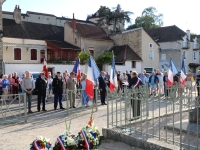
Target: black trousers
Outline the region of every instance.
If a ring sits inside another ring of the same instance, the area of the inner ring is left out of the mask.
[[[40,110],[40,105],[42,100],[42,110],[45,110],[45,103],[46,93],[42,93],[44,94],[38,94],[38,99],[37,110]]]
[[[137,100],[140,99],[140,94],[137,94],[138,98],[138,99],[136,99],[136,96],[135,98],[133,94],[133,99],[131,99],[132,113],[134,118],[135,117],[140,116],[140,107],[141,101],[139,100]]]
[[[198,84],[197,87],[198,96],[200,96],[200,88]]]
[[[100,89],[101,102],[103,105],[105,102],[106,90],[107,89],[102,89],[101,91]]]
[[[19,91],[18,87],[19,86],[12,86],[12,94],[18,94],[18,89]],[[13,100],[16,96],[17,98],[15,99],[19,100],[18,99],[17,95],[13,95]]]

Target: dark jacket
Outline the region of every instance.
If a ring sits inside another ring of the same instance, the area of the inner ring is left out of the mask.
[[[36,80],[36,89],[38,94],[46,94],[47,83],[47,79],[45,78],[43,79],[39,76]]]
[[[60,79],[56,76],[53,80],[52,84],[53,88],[53,93],[63,93],[63,82],[62,78]]]
[[[159,81],[158,77],[155,75],[154,78],[154,82],[156,85]],[[151,84],[151,80],[152,76],[150,76],[149,80],[149,84]]]
[[[106,84],[106,83],[102,76],[100,76],[98,80],[99,82],[99,89],[105,90],[107,85]]]
[[[141,79],[138,78],[140,77],[136,77],[136,76],[132,78],[131,78],[128,88],[131,88],[137,84],[137,83],[139,79],[141,83]],[[140,84],[140,82],[137,87],[135,88],[138,88]]]

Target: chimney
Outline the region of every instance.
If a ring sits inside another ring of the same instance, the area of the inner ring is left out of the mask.
[[[73,13],[72,26],[73,30],[76,30],[76,19],[74,17],[74,13]]]
[[[190,30],[186,30],[186,32],[189,42],[190,40]]]
[[[20,24],[21,22],[21,10],[18,4],[18,7],[16,4],[14,11],[14,19],[17,24]]]

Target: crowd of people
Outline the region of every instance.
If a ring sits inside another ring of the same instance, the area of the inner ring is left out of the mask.
[[[52,94],[54,94],[54,109],[56,110],[59,104],[60,109],[64,109],[62,102],[63,99],[66,99],[66,89],[70,90],[68,91],[70,102],[70,108],[76,108],[75,105],[76,95],[82,94],[81,99],[82,97],[82,106],[88,107],[89,98],[85,90],[86,85],[86,81],[87,75],[81,72],[81,79],[77,80],[75,72],[68,73],[68,69],[62,73],[58,71],[53,79],[51,72],[48,73],[48,78],[45,77],[45,72],[41,71],[39,76],[36,80],[36,83],[33,79],[29,71],[27,71],[23,74],[22,78],[18,77],[17,72],[9,75],[0,75],[0,95],[5,95],[0,97],[6,100],[15,98],[17,101],[19,97],[16,95],[20,92],[22,93],[26,93],[27,100],[28,104],[28,113],[32,113],[31,107],[32,97],[33,92],[37,94],[37,110],[46,111],[45,104],[47,97],[52,97]],[[130,89],[137,84],[138,79],[140,79],[142,85],[148,85],[149,89],[149,95],[155,95],[158,93],[166,97],[170,95],[167,85],[168,76],[168,72],[166,70],[163,74],[160,70],[156,69],[150,74],[145,72],[145,70],[141,73],[138,74],[136,71],[132,71],[128,72],[128,71],[121,73],[121,71],[117,71],[117,78],[118,86],[117,91],[121,91],[124,92],[124,87],[126,86]],[[105,103],[106,93],[107,95],[106,89],[109,89],[110,83],[110,76],[108,72],[101,71],[101,76],[98,78],[98,82],[94,86],[94,94],[96,94],[95,87],[99,92],[102,105],[108,105]],[[186,85],[192,85],[193,76],[191,71],[189,70],[187,74],[187,81]],[[174,84],[179,83],[180,74],[174,75]],[[199,70],[196,79],[196,85],[200,85],[198,83],[200,80],[200,72]],[[178,89],[178,97],[183,93],[184,89]],[[96,102],[96,95],[94,95],[94,102]],[[199,87],[197,87],[198,95],[199,97]],[[80,94],[77,89],[82,89]],[[42,103],[42,109],[40,108]],[[187,91],[191,89],[186,89]]]

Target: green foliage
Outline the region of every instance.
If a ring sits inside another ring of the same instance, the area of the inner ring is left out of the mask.
[[[155,7],[147,7],[149,8],[145,8],[142,13],[143,14],[135,19],[135,24],[128,26],[127,30],[133,29],[136,28],[142,27],[146,29],[161,27],[163,24],[163,14],[157,14],[156,16],[157,11]]]
[[[119,31],[120,29],[120,27],[117,28],[117,25],[119,25],[119,23],[124,24],[125,22],[130,23],[131,21],[130,15],[134,14],[133,13],[129,11],[124,11],[122,10],[120,5],[118,3],[117,7],[116,7],[112,10],[109,8],[105,6],[101,6],[99,10],[98,11],[99,15],[99,19],[97,24],[101,26],[102,25],[106,24],[107,25],[113,25],[113,32]]]
[[[107,64],[111,63],[112,59],[112,54],[113,56],[112,52],[105,52],[107,53],[103,53],[99,55],[96,59],[96,63],[99,65]]]
[[[81,51],[78,55],[78,56],[80,59],[80,64],[82,64],[82,65],[87,63],[89,59],[90,54],[89,51]]]

